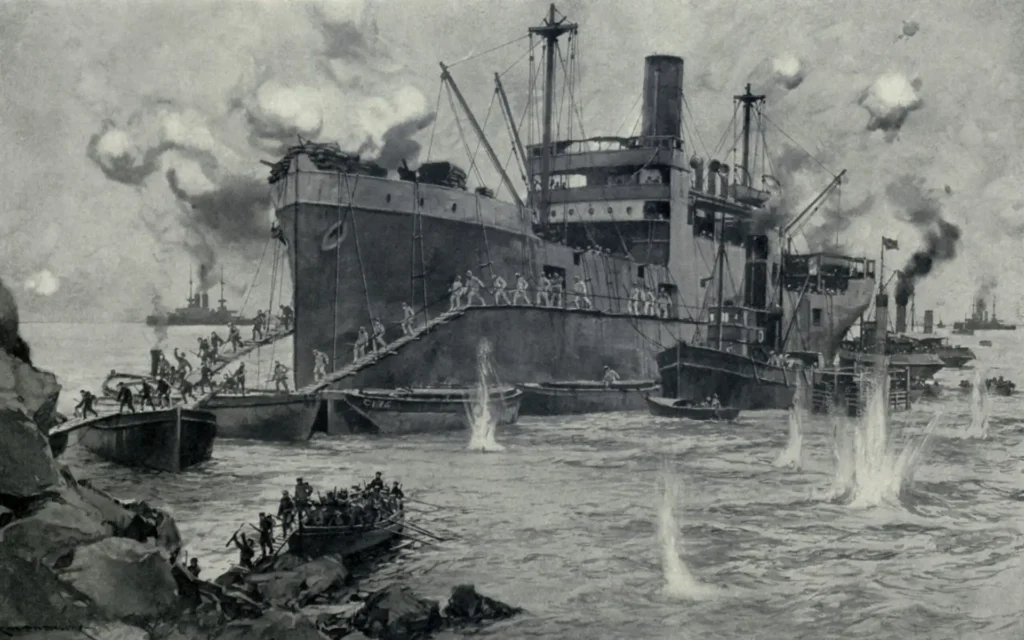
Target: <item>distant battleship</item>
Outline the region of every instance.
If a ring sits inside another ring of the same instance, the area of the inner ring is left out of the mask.
[[[1017,324],[1003,324],[997,320],[995,298],[993,295],[993,306],[991,316],[988,315],[984,299],[976,299],[972,307],[972,313],[970,317],[961,322],[955,322],[953,326],[953,332],[957,334],[965,334],[969,335],[976,331],[999,330],[1016,330]]]
[[[237,312],[227,309],[224,294],[223,273],[220,281],[221,289],[218,309],[210,309],[208,295],[205,291],[193,293],[193,282],[190,271],[188,306],[163,314],[152,314],[146,317],[146,324],[150,326],[222,326],[232,323],[239,325],[253,325],[253,319],[246,319]],[[205,281],[205,267],[200,266],[200,282]]]

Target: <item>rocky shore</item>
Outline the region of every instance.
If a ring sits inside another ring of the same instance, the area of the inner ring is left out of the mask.
[[[439,630],[511,617],[522,610],[479,595],[471,585],[455,586],[446,605],[419,597],[406,587],[396,584],[371,594],[360,593],[345,564],[328,556],[309,562],[284,554],[268,570],[255,573],[233,570],[211,582],[192,577],[178,561],[182,541],[172,516],[146,503],[120,500],[74,477],[68,468],[55,461],[46,435],[63,418],[55,411],[61,388],[54,375],[30,364],[28,347],[19,336],[14,305],[0,305],[0,595],[0,634],[21,639],[76,640],[115,638],[122,640],[180,640],[198,638],[229,640],[380,638],[392,640],[424,638]],[[0,282],[0,303],[13,300]]]

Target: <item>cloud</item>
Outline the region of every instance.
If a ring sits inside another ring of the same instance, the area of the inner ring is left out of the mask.
[[[59,291],[60,287],[60,279],[49,270],[43,269],[27,278],[24,285],[27,290],[41,296],[51,296]]]

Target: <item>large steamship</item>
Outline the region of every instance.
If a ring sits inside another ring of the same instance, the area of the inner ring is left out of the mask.
[[[528,31],[544,45],[539,67],[544,88],[540,144],[523,145],[498,75],[495,88],[527,187],[525,200],[519,196],[446,67],[441,76],[511,194],[511,202],[499,201],[488,188],[466,189],[465,174],[446,163],[424,163],[417,171],[401,168],[398,176],[330,146],[307,143],[293,148],[271,171],[272,194],[282,240],[288,245],[294,280],[296,384],[300,387],[314,385],[314,350],[327,354],[337,375],[328,377],[337,387],[388,387],[467,384],[475,380],[478,342],[487,337],[504,383],[594,380],[607,365],[629,380],[657,379],[656,355],[673,344],[707,339],[712,310],[728,302],[752,311],[749,337],[764,348],[818,351],[827,357],[870,301],[874,278],[874,262],[837,255],[784,255],[779,229],[765,230],[762,216],[771,192],[754,188],[746,160],[730,167],[716,158],[698,158],[683,142],[683,59],[671,55],[646,57],[639,136],[555,140],[554,116],[559,39],[565,35],[571,49],[578,40],[577,27],[552,8],[542,24]],[[352,365],[353,347],[378,319],[387,331],[381,342],[390,344],[398,338],[405,303],[416,312],[416,332],[370,366]],[[450,312],[450,288],[455,277],[482,280],[484,303]],[[538,297],[538,287],[549,281],[564,282],[564,294]],[[511,304],[495,303],[495,277],[506,280]],[[520,276],[528,283],[527,302],[515,290]],[[776,322],[775,307],[781,305],[783,314]]]

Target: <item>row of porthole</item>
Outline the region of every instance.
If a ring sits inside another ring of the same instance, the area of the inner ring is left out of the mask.
[[[387,204],[391,202],[391,194],[386,194],[385,200]],[[453,202],[451,206],[452,212],[457,211],[457,203]],[[424,198],[419,198],[419,206],[422,207],[424,206],[425,202]]]
[[[557,211],[553,209],[549,211],[549,216],[553,218],[557,215]],[[633,210],[632,206],[626,206],[626,214],[631,215]],[[588,210],[589,215],[595,215],[595,211],[594,207],[590,207]],[[610,215],[614,213],[613,209],[612,207],[608,207],[606,212]],[[568,215],[575,215],[575,210],[570,208],[567,212]]]

